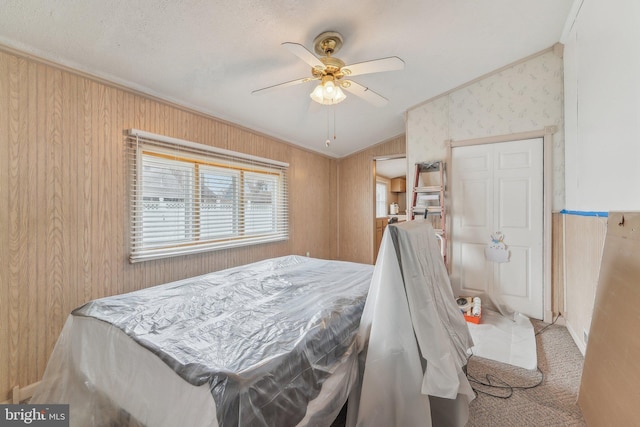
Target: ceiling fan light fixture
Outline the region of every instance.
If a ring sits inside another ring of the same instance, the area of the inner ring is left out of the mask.
[[[346,96],[342,90],[339,86],[336,86],[334,92],[333,104],[334,103],[338,103],[346,99]]]
[[[328,95],[330,98],[333,94],[333,92],[335,88],[335,84],[331,81],[329,81],[324,84],[324,90],[327,96]]]
[[[252,94],[265,93],[275,88],[290,86],[311,81],[319,81],[319,83],[310,94],[313,101],[323,105],[334,105],[343,101],[346,97],[343,89],[377,107],[383,107],[388,103],[388,99],[360,84],[350,80],[341,80],[346,77],[382,72],[400,70],[404,68],[404,60],[394,56],[347,65],[341,59],[334,56],[342,46],[343,40],[341,35],[334,31],[326,31],[317,36],[314,42],[314,47],[316,55],[301,44],[287,42],[281,44],[311,67],[311,76],[275,85],[252,91]]]
[[[321,83],[316,86],[310,95],[311,99],[321,104],[326,105],[331,105],[336,104],[346,99],[346,96],[339,86],[335,85],[335,83],[331,80],[321,82]]]
[[[317,102],[322,103],[323,99],[324,99],[323,94],[323,86],[322,84],[318,84],[314,89],[310,95],[310,96],[313,100]]]

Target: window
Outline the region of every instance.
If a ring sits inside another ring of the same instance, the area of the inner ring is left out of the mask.
[[[131,163],[131,262],[141,261],[213,250],[288,239],[288,215],[286,174],[287,164],[143,132],[131,129],[129,139]]]
[[[377,181],[376,184],[376,217],[383,217],[387,216],[387,185],[385,182],[381,182]]]

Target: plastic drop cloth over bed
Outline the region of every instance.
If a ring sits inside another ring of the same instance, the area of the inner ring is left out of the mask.
[[[41,387],[33,398],[38,403],[70,403],[72,421],[75,411],[99,411],[104,394],[109,402],[119,397],[110,395],[111,383],[102,390],[91,379],[114,377],[116,382],[145,381],[145,374],[125,373],[136,378],[122,378],[122,366],[135,361],[125,357],[138,349],[119,348],[123,341],[121,332],[147,351],[140,358],[153,354],[150,365],[158,358],[194,390],[206,388],[215,401],[215,408],[205,410],[196,403],[207,399],[200,395],[192,400],[192,408],[158,408],[168,413],[178,411],[215,414],[217,420],[209,420],[202,425],[239,426],[294,426],[305,417],[308,403],[317,397],[324,382],[347,357],[355,361],[355,338],[370,282],[373,266],[290,256],[260,262],[90,302],[75,310],[70,317],[51,358]],[[106,327],[107,342],[95,361],[87,356],[86,341]],[[145,396],[135,397],[143,400],[141,408],[130,411],[141,423],[154,425],[154,415],[144,413]],[[78,414],[96,426],[115,421],[86,414]],[[74,330],[78,324],[96,324],[87,331]],[[159,398],[153,397],[146,404],[156,404]]]
[[[355,402],[359,402],[357,413],[357,427],[410,426],[414,427],[443,426],[464,426],[468,417],[468,404],[475,396],[462,369],[466,365],[467,351],[473,344],[465,321],[456,304],[434,230],[427,221],[410,221],[387,227],[378,256],[366,305],[362,316],[359,336],[368,342],[361,393],[356,389],[349,399],[349,424],[354,425]]]

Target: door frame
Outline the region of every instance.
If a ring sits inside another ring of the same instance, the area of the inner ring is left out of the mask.
[[[376,169],[377,161],[391,160],[395,159],[404,158],[406,159],[407,157],[406,153],[401,153],[399,154],[384,155],[376,156],[372,156],[371,160],[372,168],[373,174],[372,172],[370,185],[372,189],[373,198],[372,199],[372,204],[373,220],[372,224],[373,228],[373,241],[372,255],[372,264],[375,264],[377,256],[376,245],[376,175]],[[409,172],[407,167],[407,177]]]
[[[553,136],[557,131],[557,126],[551,125],[538,130],[465,140],[446,140],[448,173],[450,177],[453,169],[452,158],[452,148],[496,143],[539,138],[543,138],[543,302],[544,322],[549,323],[553,322],[552,299],[552,226],[553,174]],[[450,240],[455,231],[451,230],[448,235]],[[451,263],[457,262],[448,254]]]

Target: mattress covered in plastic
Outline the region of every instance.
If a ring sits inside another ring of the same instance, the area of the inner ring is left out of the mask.
[[[219,426],[251,425],[292,426],[304,417],[308,402],[318,395],[323,382],[346,350],[353,345],[374,267],[369,265],[291,256],[264,261],[133,292],[92,301],[73,311],[73,316],[91,317],[109,323],[155,354],[187,382],[196,386],[208,383],[215,402]]]

